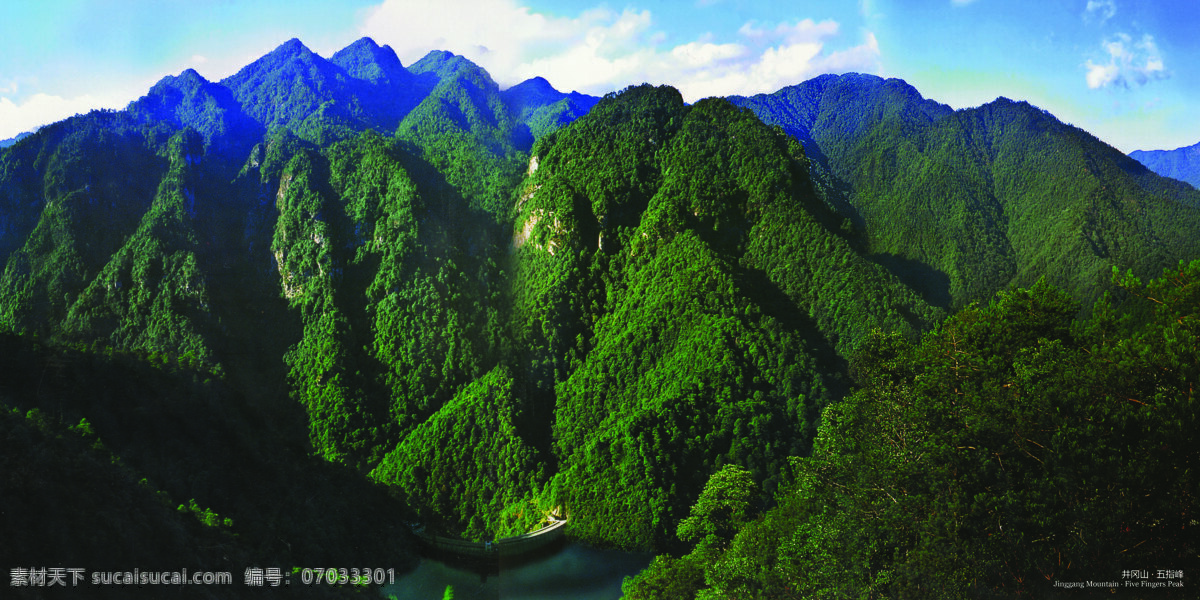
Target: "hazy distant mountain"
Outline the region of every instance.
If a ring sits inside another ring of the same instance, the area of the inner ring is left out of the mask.
[[[1195,187],[1200,188],[1200,142],[1193,145],[1172,150],[1132,151],[1129,156],[1140,162],[1159,175],[1172,178],[1189,183]]]
[[[3,140],[0,140],[0,148],[5,148],[11,146],[22,139],[32,134],[32,132],[27,132],[16,135],[15,137]]]
[[[574,92],[567,94],[554,89],[544,78],[535,77],[504,90],[502,96],[505,102],[521,121],[527,124],[535,138],[556,129],[586,114],[598,102],[599,98]]]

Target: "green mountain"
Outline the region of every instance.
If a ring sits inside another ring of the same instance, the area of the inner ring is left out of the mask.
[[[503,220],[510,191],[516,184],[533,139],[531,131],[504,102],[499,88],[487,72],[462,56],[442,51],[430,53],[409,68],[422,80],[435,82],[430,92],[400,124],[396,136],[420,146],[424,158],[467,198],[472,208],[485,211],[497,220]]]
[[[502,91],[502,96],[510,111],[528,127],[535,138],[540,138],[545,134],[562,127],[587,113],[600,99],[575,92],[568,94],[557,91],[544,78],[535,77]]]
[[[483,541],[527,531],[552,511],[569,514],[568,535],[594,544],[663,552],[625,588],[630,597],[934,596],[1037,594],[1036,578],[1113,572],[1119,558],[1170,566],[1193,554],[1194,475],[1195,267],[1198,192],[1157,174],[1042,111],[1006,99],[961,112],[926,100],[903,82],[856,75],[821,77],[767,96],[686,102],[670,87],[635,86],[599,99],[555,90],[539,77],[502,90],[485,70],[461,56],[438,50],[405,68],[390,49],[363,38],[325,60],[294,39],[219,83],[190,71],[164,79],[125,111],[97,111],[42,128],[0,152],[0,434],[11,444],[4,494],[73,526],[81,562],[103,562],[105,538],[135,544],[149,537],[125,516],[135,511],[168,532],[154,551],[198,568],[235,561],[282,565],[372,563],[372,556],[415,557],[410,522],[444,534]],[[0,534],[49,555],[71,540],[9,515]],[[82,509],[100,519],[64,517]]]
[[[825,174],[830,204],[857,225],[864,250],[939,306],[955,309],[986,299],[1010,285],[1028,286],[1044,275],[1088,306],[1106,286],[1111,267],[1132,268],[1141,276],[1153,275],[1200,250],[1194,233],[1200,225],[1200,196],[1194,189],[1160,177],[1091,136],[1026,103],[1002,98],[974,109],[956,111],[926,99],[904,81],[852,74],[823,76],[778,92],[730,101],[753,110],[767,123],[779,126],[802,142]]]
[[[1200,143],[1191,146],[1183,147],[1168,151],[1164,150],[1154,150],[1148,151],[1138,150],[1131,152],[1129,156],[1141,163],[1151,170],[1160,175],[1189,183],[1194,187],[1200,187]]]
[[[165,144],[169,129],[164,126],[139,125],[131,115],[99,112],[44,127],[35,135],[8,149],[0,160],[3,182],[4,227],[0,229],[0,250],[4,251],[5,268],[0,278],[0,319],[13,330],[46,332],[59,329],[73,303],[135,230],[151,205],[167,168],[167,161],[146,144],[149,137]]]
[[[352,78],[339,67],[312,52],[297,39],[292,39],[222,81],[222,85],[228,88],[250,117],[268,129],[290,125],[310,115],[327,102],[340,103],[343,110],[352,111],[354,107],[345,105],[354,99]]]
[[[689,551],[659,555],[648,569],[623,584],[625,598],[792,597],[1000,598],[1060,596],[1065,581],[1087,581],[1096,594],[1143,597],[1115,575],[1101,582],[1091,573],[1120,573],[1129,560],[1191,565],[1198,550],[1194,535],[1197,409],[1193,390],[1200,381],[1196,300],[1200,290],[1199,260],[1173,268],[1145,286],[1129,274],[1119,279],[1122,288],[1137,298],[1134,315],[1148,308],[1150,317],[1136,320],[1102,302],[1088,320],[1077,320],[1079,305],[1065,293],[1044,283],[999,294],[988,306],[970,306],[915,342],[882,331],[866,343],[852,365],[860,389],[826,409],[811,456],[791,460],[789,476],[766,511],[755,509],[758,481],[733,465],[712,476],[676,533]],[[1162,588],[1162,594],[1184,599],[1184,588]]]
[[[750,467],[759,479],[773,479],[783,457],[804,452],[820,407],[840,392],[835,351],[851,348],[874,327],[912,332],[927,328],[940,314],[883,269],[862,257],[828,225],[829,211],[816,199],[800,145],[724,101],[712,100],[686,107],[676,89],[642,86],[602,100],[586,117],[538,142],[518,199],[513,226],[515,338],[536,393],[553,399],[553,430],[560,471],[550,483],[550,495],[580,516],[579,536],[634,546],[660,543],[713,469],[729,462]]]
[[[262,127],[248,116],[228,88],[206,80],[191,68],[176,76],[167,76],[161,80],[143,97],[129,105],[127,112],[147,123],[161,122],[176,128],[189,127],[202,136],[206,145],[214,148],[221,154],[235,154],[245,152],[248,146],[263,135]]]

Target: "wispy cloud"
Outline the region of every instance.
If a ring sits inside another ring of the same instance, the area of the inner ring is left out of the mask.
[[[956,6],[964,6],[972,3],[977,0],[951,0],[951,3]]]
[[[689,101],[708,96],[769,92],[824,72],[852,70],[876,72],[880,69],[879,46],[871,32],[862,33],[858,45],[839,51],[830,51],[830,42],[841,35],[839,24],[831,20],[817,22],[809,19],[780,23],[748,22],[727,39],[716,40],[712,34],[668,44],[649,10],[627,8],[619,13],[605,8],[590,9],[570,18],[540,14],[511,0],[459,0],[423,6],[397,0],[388,0],[367,15],[360,31],[392,46],[408,65],[430,49],[444,49],[463,54],[487,69],[504,86],[539,74],[561,89],[600,93],[643,82],[675,85]]]
[[[1115,0],[1088,0],[1084,13],[1084,21],[1089,22],[1104,23],[1116,15],[1116,9]]]
[[[1119,34],[1104,41],[1101,46],[1108,58],[1106,62],[1095,62],[1089,59],[1085,65],[1087,71],[1085,77],[1088,87],[1094,89],[1115,86],[1127,89],[1134,85],[1141,86],[1153,80],[1167,79],[1169,75],[1153,37],[1145,33],[1141,39],[1135,42],[1132,37],[1124,33]]]

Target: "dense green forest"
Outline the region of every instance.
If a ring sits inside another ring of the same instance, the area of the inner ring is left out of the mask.
[[[1122,312],[1102,297],[1087,320],[1076,320],[1079,305],[1066,294],[1041,280],[1030,288],[1002,292],[988,305],[971,305],[917,340],[877,330],[858,350],[851,366],[858,389],[827,409],[811,456],[794,458],[769,510],[756,510],[759,483],[744,470],[732,465],[713,475],[677,532],[679,540],[694,544],[687,554],[659,556],[645,572],[625,582],[627,598],[736,597],[892,598],[1045,597],[1054,594],[1054,581],[1113,581],[1119,593],[1127,564],[1195,565],[1198,551],[1194,534],[1197,505],[1196,397],[1200,360],[1200,260],[1174,268],[1144,286],[1130,274],[1113,273],[1134,306]],[[1133,590],[1120,597],[1150,597],[1146,590]]]
[[[1119,569],[1194,565],[1196,309],[1200,224],[1200,192],[1160,176],[1037,108],[1004,100],[962,112],[925,100],[903,82],[856,75],[822,77],[766,96],[684,102],[677,89],[641,85],[599,98],[557,91],[540,77],[505,89],[468,59],[438,50],[406,68],[391,49],[365,38],[324,59],[293,39],[220,83],[190,71],[164,79],[124,111],[99,111],[55,123],[0,151],[0,422],[7,442],[0,539],[11,540],[4,564],[73,559],[92,567],[149,556],[167,566],[237,569],[252,564],[412,565],[418,549],[410,524],[443,535],[485,541],[530,531],[552,511],[568,515],[567,536],[591,544],[661,553],[624,591],[629,597],[937,597],[1039,595],[1057,578],[1118,578]],[[56,522],[49,534],[17,514],[28,509]]]
[[[1001,98],[976,108],[956,111],[925,98],[902,80],[852,74],[822,76],[768,95],[730,99],[803,142],[822,179],[828,182],[828,201],[855,223],[862,250],[897,274],[934,304],[956,311],[975,301],[984,302],[1009,285],[1028,286],[1045,276],[1088,307],[1104,291],[1111,267],[1132,268],[1144,275],[1156,275],[1179,260],[1200,255],[1197,237],[1200,193],[1188,185],[1159,176],[1088,134],[1029,104]]]
[[[377,564],[381,556],[401,571],[416,560],[414,540],[395,515],[406,508],[356,473],[313,456],[303,429],[304,415],[297,408],[256,406],[230,383],[165,356],[44,345],[26,337],[0,333],[0,435],[3,439],[0,532],[6,541],[0,559],[10,567],[67,566],[92,570],[164,569],[231,571],[239,584],[246,566]],[[192,586],[178,591],[179,597],[244,597],[240,587]],[[346,589],[301,587],[292,592],[317,597],[346,595]],[[128,597],[127,589],[88,586],[90,597]],[[13,588],[16,597],[40,598],[45,590]]]

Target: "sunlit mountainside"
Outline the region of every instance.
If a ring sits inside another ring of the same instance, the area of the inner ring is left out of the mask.
[[[250,564],[414,564],[419,548],[409,526],[469,540],[494,540],[536,529],[550,513],[570,515],[566,535],[581,542],[660,554],[624,591],[631,598],[754,597],[1009,597],[1046,594],[1046,579],[1116,579],[1122,569],[1193,564],[1196,550],[1196,384],[1200,382],[1200,195],[1031,104],[1003,98],[963,111],[931,101],[900,79],[829,74],[764,95],[685,101],[672,86],[635,86],[600,97],[559,91],[540,77],[504,89],[465,57],[438,50],[405,67],[390,48],[365,37],[325,59],[293,39],[219,82],[190,70],[164,78],[123,111],[95,111],[43,127],[0,151],[0,432],[8,449],[0,460],[0,534],[9,562],[239,570]],[[304,587],[290,591],[318,596],[356,595],[354,589]],[[237,597],[237,590],[208,587],[183,595]],[[55,517],[54,528],[23,518],[33,509]]]

